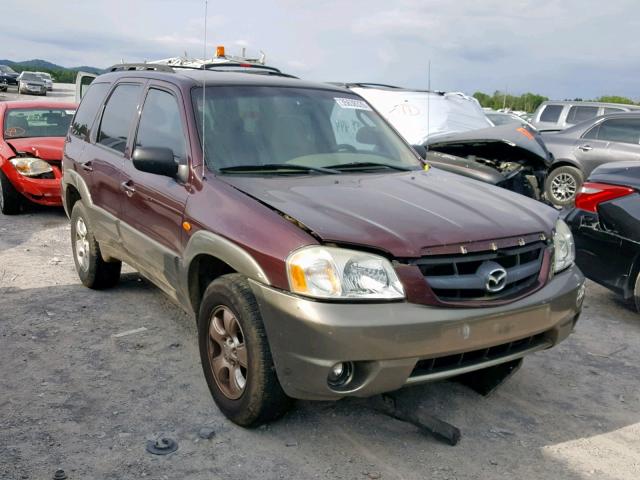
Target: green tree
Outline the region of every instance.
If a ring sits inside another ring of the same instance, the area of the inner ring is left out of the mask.
[[[612,95],[607,95],[599,97],[595,101],[611,103],[630,104],[635,104],[637,103],[627,97]]]

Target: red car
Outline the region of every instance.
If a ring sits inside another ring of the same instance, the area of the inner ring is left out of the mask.
[[[24,199],[47,206],[61,206],[60,186],[61,176],[60,165],[65,138],[76,109],[77,104],[46,101],[12,101],[0,103],[0,210],[4,215],[17,214]]]

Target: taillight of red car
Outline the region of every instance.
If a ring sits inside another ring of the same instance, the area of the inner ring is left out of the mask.
[[[599,204],[634,193],[634,189],[622,186],[591,182],[585,182],[582,187],[576,198],[575,204],[577,208],[591,212],[597,213],[597,208]]]

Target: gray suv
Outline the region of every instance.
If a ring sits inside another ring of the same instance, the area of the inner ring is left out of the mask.
[[[555,158],[545,183],[545,194],[547,199],[556,205],[563,206],[571,205],[585,178],[599,165],[610,162],[640,160],[640,110],[636,113],[621,113],[606,115],[592,119],[560,132],[544,135],[545,144]]]
[[[614,113],[619,113],[632,111],[640,109],[640,106],[612,103],[596,102],[574,101],[548,101],[542,103],[534,113],[531,122],[534,127],[540,131],[559,131],[588,120],[590,120],[598,116]]]

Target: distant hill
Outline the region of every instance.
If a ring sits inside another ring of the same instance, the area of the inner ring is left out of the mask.
[[[98,74],[102,74],[104,70],[96,67],[87,66],[69,67],[64,67],[42,59],[34,59],[22,61],[0,60],[0,65],[8,65],[16,71],[19,72],[26,70],[42,71],[50,73],[54,77],[57,82],[66,83],[73,83],[75,80],[76,72],[81,71]]]

